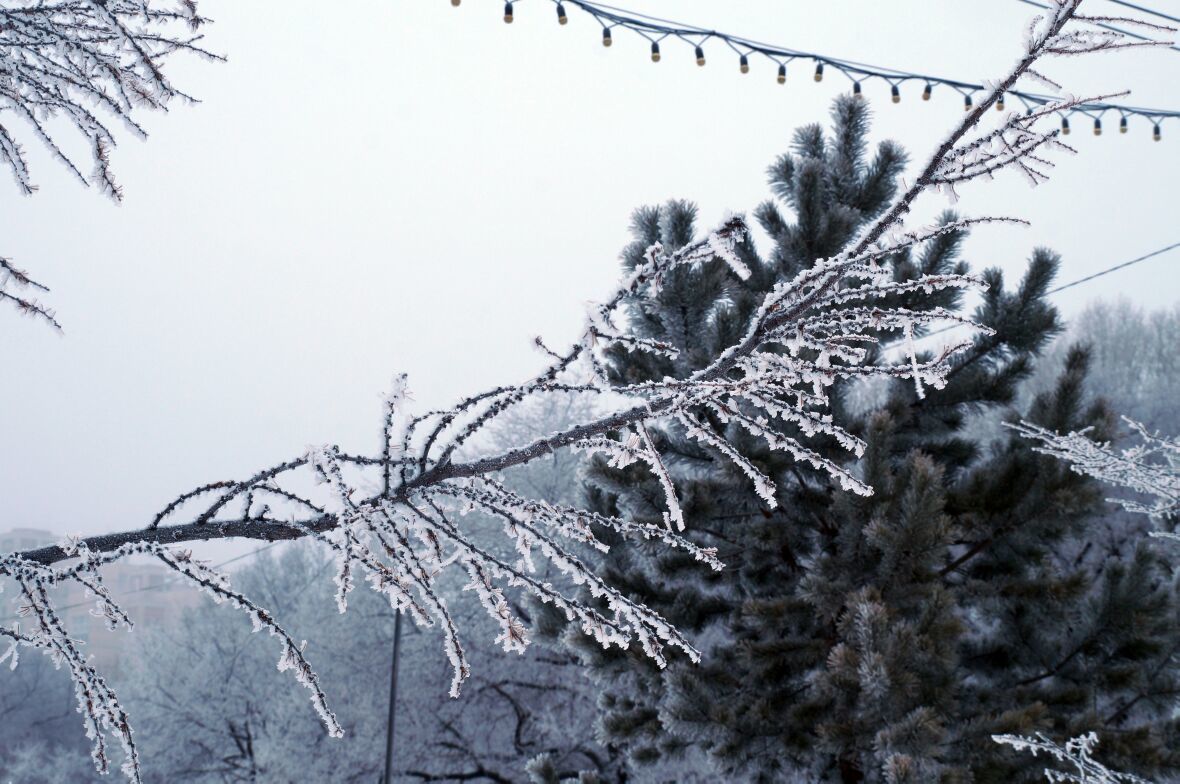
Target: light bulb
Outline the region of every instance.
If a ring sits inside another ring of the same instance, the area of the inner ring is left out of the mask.
[[[1157,142],[1161,140],[1161,129],[1159,124],[1155,124],[1153,128],[1153,139]]]
[[[1100,136],[1102,132],[1101,119],[1096,118],[1094,122],[1094,127],[1093,132],[1095,136]]]
[[[659,62],[661,58],[659,45],[658,42],[652,42],[651,47],[651,60],[654,62]]]
[[[748,57],[746,54],[742,54],[739,61],[740,67],[740,71],[744,74],[749,72],[749,66]]]
[[[814,82],[821,82],[823,78],[824,66],[822,62],[818,62],[816,66],[814,77]]]
[[[704,66],[706,63],[704,52],[702,47],[698,45],[695,49],[696,63],[697,61],[698,66]]]
[[[964,96],[964,107],[965,111],[971,111],[973,104],[973,100],[970,94]]]
[[[563,3],[557,3],[557,16],[559,24],[564,25],[568,23],[568,17],[565,9]]]
[[[1064,135],[1069,135],[1070,131],[1070,126],[1068,118],[1062,117],[1062,126],[1061,133]]]
[[[603,31],[602,42],[604,47],[610,47],[612,44],[612,39],[611,32],[609,28],[604,28]]]
[[[451,0],[451,5],[454,7],[459,7],[461,3],[461,0]]]
[[[777,82],[780,84],[785,84],[786,80],[786,68],[785,64],[780,64],[779,67],[777,77]]]
[[[1124,116],[1120,119],[1120,123],[1119,127],[1120,133],[1127,133],[1128,129],[1128,121],[1126,116]]]
[[[510,24],[512,23],[514,18],[513,11],[513,6],[512,2],[506,2],[504,9],[504,22]]]
[[[901,99],[898,85],[894,84],[896,85],[892,85],[891,92],[891,99],[894,104],[899,103]]]
[[[862,97],[862,87],[860,81],[854,81],[853,86],[853,93],[855,97]]]
[[[932,92],[932,85],[929,83],[927,83],[924,88],[922,95],[922,100],[926,101],[930,100]]]

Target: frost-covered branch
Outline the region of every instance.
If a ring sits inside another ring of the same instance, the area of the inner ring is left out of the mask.
[[[0,257],[0,301],[5,301],[24,313],[44,321],[54,328],[61,330],[52,310],[37,300],[30,292],[47,292],[48,288],[29,277],[24,271],[13,266],[7,259]]]
[[[16,126],[4,123],[4,116],[16,119],[28,135],[38,140],[84,184],[92,184],[117,201],[122,195],[110,169],[109,153],[117,144],[110,124],[113,120],[135,136],[147,136],[136,118],[142,110],[163,110],[173,98],[190,98],[168,80],[162,68],[166,57],[181,50],[209,58],[219,58],[200,46],[200,28],[209,21],[198,14],[195,1],[165,2],[158,0],[73,0],[14,3],[8,0],[0,4],[0,160],[12,173],[19,189],[28,195],[35,191]],[[60,117],[85,139],[91,172],[85,175],[82,165],[59,142],[50,122]]]
[[[1085,430],[1062,435],[1025,422],[1010,425],[1016,432],[1039,443],[1037,451],[1056,457],[1068,463],[1074,471],[1150,497],[1151,501],[1146,503],[1128,499],[1114,499],[1129,511],[1146,514],[1157,519],[1180,514],[1180,440],[1149,433],[1140,423],[1123,418],[1139,439],[1140,443],[1119,451],[1108,443],[1097,442],[1089,438]]]
[[[181,50],[206,58],[222,59],[201,46],[201,28],[209,21],[198,13],[195,0],[62,0],[58,2],[0,0],[0,167],[7,168],[20,192],[29,196],[36,191],[22,139],[39,142],[83,184],[92,185],[117,202],[123,193],[112,172],[110,154],[117,145],[116,126],[141,139],[147,135],[138,118],[146,111],[165,110],[173,98],[193,100],[170,81],[162,70],[167,57]],[[35,285],[0,258],[0,299],[56,325],[52,312],[31,298],[13,292],[12,285]],[[58,138],[62,126],[68,126],[82,138],[84,152],[70,152],[76,142]]]
[[[1146,780],[1136,776],[1111,770],[1094,759],[1092,754],[1098,743],[1098,736],[1093,732],[1067,741],[1061,746],[1040,733],[1036,736],[1000,735],[992,736],[995,742],[1009,746],[1016,750],[1030,753],[1035,756],[1042,753],[1062,764],[1066,769],[1045,768],[1043,772],[1049,784],[1151,784]]]
[[[843,250],[772,288],[751,315],[746,332],[706,365],[684,378],[631,384],[611,381],[607,352],[615,348],[668,356],[669,346],[632,336],[626,313],[657,296],[671,273],[679,268],[721,261],[737,280],[753,275],[744,248],[749,233],[743,217],[734,216],[701,240],[673,251],[655,243],[602,302],[589,307],[581,334],[566,351],[554,350],[537,341],[548,363],[533,378],[479,392],[449,407],[413,413],[404,377],[399,376],[381,414],[382,445],[374,456],[351,455],[332,445],[319,446],[239,480],[214,481],[182,494],[166,505],[148,527],[8,556],[0,561],[0,573],[32,586],[73,579],[97,587],[103,565],[136,552],[151,554],[206,591],[237,606],[284,645],[280,668],[294,669],[331,733],[339,730],[310,667],[292,638],[243,595],[165,546],[187,540],[244,537],[274,540],[310,537],[336,557],[336,604],[343,613],[358,578],[421,626],[438,628],[453,671],[452,694],[469,674],[459,629],[440,586],[443,575],[457,572],[499,629],[497,641],[509,652],[528,645],[528,628],[514,614],[506,590],[526,592],[553,606],[602,646],[636,646],[662,667],[671,647],[696,660],[699,653],[668,621],[607,583],[582,561],[580,551],[607,549],[604,539],[651,540],[686,551],[708,568],[721,568],[715,554],[679,536],[685,524],[678,497],[683,467],[661,451],[662,433],[678,428],[744,472],[768,506],[777,502],[773,483],[738,446],[722,439],[726,422],[828,475],[850,492],[869,495],[873,488],[806,442],[820,438],[860,457],[866,445],[826,413],[832,387],[843,379],[873,376],[909,379],[919,393],[945,386],[955,356],[971,343],[952,344],[933,354],[917,352],[915,335],[958,317],[940,308],[914,309],[898,305],[908,294],[984,286],[983,279],[961,274],[929,274],[899,282],[889,262],[895,253],[970,223],[1007,220],[982,216],[956,225],[907,228],[905,220],[918,196],[1004,169],[1040,166],[1054,133],[1033,136],[1044,112],[1019,122],[1001,116],[999,131],[982,130],[989,109],[1046,54],[1112,48],[1086,38],[1062,38],[1081,0],[1061,0],[1034,22],[1019,61],[933,152],[912,184]],[[665,496],[664,526],[650,525],[526,498],[499,481],[499,473],[563,449],[602,451],[617,465],[636,464],[653,473]],[[598,396],[603,413],[532,441],[481,451],[481,436],[497,418],[529,400],[556,393]],[[118,701],[80,658],[70,666],[101,765],[105,759],[104,730],[124,742],[129,777],[139,780],[138,764]],[[69,641],[48,603],[32,603],[43,630],[31,637],[13,627],[4,634],[15,644],[57,650]],[[490,518],[503,530],[504,551],[479,545],[471,529]],[[538,558],[563,576],[564,588],[539,579]],[[879,348],[902,336],[903,356],[894,362]],[[567,593],[569,585],[585,587],[589,602]],[[80,563],[59,569],[52,564],[80,556]],[[114,604],[99,592],[104,608]]]

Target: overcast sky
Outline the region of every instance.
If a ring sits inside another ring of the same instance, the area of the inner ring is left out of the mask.
[[[227,64],[176,60],[172,79],[203,102],[149,118],[150,140],[125,139],[113,156],[127,199],[120,207],[73,181],[29,142],[40,193],[29,199],[0,184],[0,252],[49,285],[65,335],[0,309],[0,445],[0,528],[27,526],[90,533],[141,526],[176,493],[211,480],[238,478],[326,441],[369,452],[378,446],[380,394],[395,371],[407,371],[419,406],[436,406],[482,386],[520,378],[539,364],[529,340],[538,333],[557,345],[576,334],[584,302],[608,291],[633,207],[679,196],[699,203],[704,226],[766,199],[765,167],[786,148],[795,126],[825,119],[831,99],[849,84],[834,74],[817,86],[803,63],[779,87],[771,64],[757,59],[742,77],[734,54],[715,43],[702,70],[685,47],[667,43],[662,63],[649,62],[647,41],[619,32],[614,47],[603,49],[597,24],[572,8],[570,24],[560,28],[547,1],[518,1],[515,24],[505,26],[496,0],[352,0],[335,3],[202,0],[210,47],[229,56]],[[999,265],[1014,279],[1037,244],[1061,251],[1067,281],[1179,240],[1174,191],[1180,169],[1180,123],[1168,124],[1158,145],[1141,119],[1122,137],[1112,116],[1098,139],[1079,121],[1078,157],[1061,157],[1053,182],[1033,190],[1015,176],[962,191],[963,213],[1017,213],[1033,220],[1033,229],[984,229],[969,239],[966,256],[977,267]],[[1015,56],[1030,7],[1013,0],[810,0],[633,0],[629,8],[833,56],[975,81],[999,75]],[[1047,68],[1080,94],[1131,88],[1135,105],[1180,107],[1180,52],[1164,50],[1053,63]],[[912,84],[895,107],[881,84],[871,84],[875,139],[895,138],[919,157],[961,117],[961,98],[945,89],[925,104]],[[1153,308],[1177,302],[1180,251],[1062,294],[1057,301],[1069,314],[1094,297],[1125,295]],[[1163,11],[1180,12],[1178,0],[1153,0]],[[947,205],[932,199],[918,213],[929,216]]]

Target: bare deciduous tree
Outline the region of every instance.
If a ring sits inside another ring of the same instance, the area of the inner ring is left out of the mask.
[[[127,714],[106,682],[79,651],[49,599],[48,588],[72,580],[94,592],[96,609],[114,626],[132,623],[102,587],[102,569],[114,560],[138,554],[154,557],[216,598],[238,607],[280,642],[280,669],[290,669],[305,686],[331,735],[341,731],[300,643],[226,579],[171,545],[186,541],[236,537],[272,540],[311,537],[336,555],[337,606],[343,611],[358,576],[421,626],[440,627],[455,695],[469,671],[454,618],[438,588],[439,575],[460,570],[500,632],[497,641],[508,651],[521,651],[528,642],[527,628],[513,613],[504,588],[523,590],[557,607],[603,646],[635,644],[661,665],[670,646],[697,660],[697,649],[663,618],[606,584],[576,556],[576,547],[603,547],[594,530],[610,529],[630,539],[655,539],[690,552],[707,567],[721,568],[714,554],[678,536],[684,524],[675,489],[678,466],[666,464],[659,450],[659,428],[680,428],[743,470],[768,504],[774,503],[769,477],[718,434],[720,423],[734,422],[772,446],[827,472],[847,490],[870,495],[873,488],[803,444],[808,437],[830,438],[859,456],[864,444],[824,415],[829,387],[840,378],[886,376],[911,379],[919,391],[944,384],[949,359],[971,342],[953,343],[933,355],[919,354],[911,339],[929,325],[962,319],[944,309],[913,310],[891,304],[908,292],[983,285],[977,277],[949,274],[899,280],[883,262],[899,250],[973,224],[1021,220],[988,216],[910,230],[904,224],[917,197],[1014,168],[1036,184],[1048,173],[1048,152],[1069,148],[1039,121],[1082,102],[1069,97],[1027,113],[988,114],[1005,93],[1027,77],[1054,84],[1033,67],[1049,55],[1075,55],[1145,45],[1092,25],[1136,22],[1079,15],[1080,0],[1054,0],[1030,25],[1018,61],[943,139],[903,193],[841,252],[771,290],[752,317],[748,331],[707,366],[686,379],[610,387],[599,354],[613,344],[635,351],[667,353],[668,345],[627,336],[620,315],[624,304],[652,295],[674,268],[721,259],[739,277],[748,276],[746,224],[736,216],[704,239],[671,253],[656,244],[606,301],[590,308],[581,338],[565,352],[549,350],[550,364],[530,380],[477,393],[451,407],[412,415],[407,406],[405,376],[398,377],[384,407],[382,452],[373,456],[348,455],[335,446],[320,446],[242,479],[205,484],[171,501],[148,527],[0,557],[0,574],[16,580],[30,628],[0,627],[13,655],[22,647],[49,653],[70,671],[100,771],[108,767],[107,735],[122,744],[125,774],[139,782],[140,765]],[[497,479],[498,473],[566,448],[604,452],[617,464],[644,463],[660,481],[665,497],[664,526],[651,526],[522,496]],[[512,448],[464,459],[460,450],[501,414],[533,396],[573,391],[623,401],[601,416]],[[481,547],[466,530],[472,510],[498,520],[519,558],[512,562]],[[532,560],[539,555],[572,583],[589,589],[596,602],[583,603],[535,576]],[[893,363],[874,350],[882,334],[906,336],[904,361]],[[980,129],[988,116],[999,117],[994,130]]]

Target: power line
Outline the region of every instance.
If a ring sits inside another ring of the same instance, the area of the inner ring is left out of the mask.
[[[737,56],[740,72],[749,73],[751,56],[764,57],[778,66],[777,81],[783,85],[787,78],[787,66],[794,60],[805,60],[814,64],[813,80],[821,82],[827,70],[839,72],[852,83],[853,92],[860,95],[863,81],[876,80],[889,84],[892,102],[901,102],[901,86],[912,81],[923,85],[922,100],[930,100],[935,85],[951,89],[962,95],[965,107],[971,108],[974,94],[987,89],[983,84],[858,62],[817,52],[800,50],[636,12],[588,0],[548,0],[556,9],[558,22],[563,25],[569,21],[567,9],[577,9],[593,18],[602,27],[602,44],[612,46],[615,29],[627,30],[650,41],[652,61],[658,62],[662,59],[661,43],[667,39],[677,40],[693,49],[696,61],[702,67],[707,61],[705,48],[712,42],[721,42]],[[1120,132],[1128,131],[1128,117],[1141,117],[1151,122],[1153,139],[1161,139],[1161,122],[1180,118],[1180,110],[1160,109],[1103,102],[1089,102],[1062,111],[1063,133],[1069,133],[1068,117],[1083,114],[1094,121],[1094,134],[1101,134],[1101,117],[1107,113],[1118,114]],[[1018,101],[1029,111],[1057,102],[1053,96],[1023,91],[1009,91],[1006,96]],[[510,23],[515,19],[515,4],[511,1],[504,5],[504,21]],[[461,0],[452,0],[452,5],[460,6]],[[1002,99],[996,106],[1002,109],[1004,104]],[[1033,0],[1020,0],[1037,6]]]
[[[1176,248],[1180,246],[1180,242],[1177,242],[1152,252],[1131,260],[1116,265],[1093,274],[1062,285],[1047,292],[1047,294],[1053,294],[1081,284],[1144,261]]]
[[[1123,0],[1108,0],[1108,2],[1133,9],[1149,15],[1175,22],[1180,22],[1180,18],[1173,16]]]
[[[1061,285],[1046,292],[1046,296],[1054,294],[1150,259],[1169,251],[1180,247],[1180,242],[1176,242],[1133,259],[1112,266],[1092,274]],[[966,325],[956,323],[938,329],[921,336],[918,340],[923,340]]]
[[[1092,22],[1095,26],[1110,30],[1141,41],[1148,41],[1155,40],[1146,36],[1126,30],[1116,26],[1104,23]],[[1018,0],[1019,2],[1042,9],[1047,9],[1050,7],[1043,3],[1032,0]],[[1175,51],[1180,51],[1180,47],[1172,44],[1169,48]],[[1117,2],[1117,0],[1109,0],[1112,2]]]

